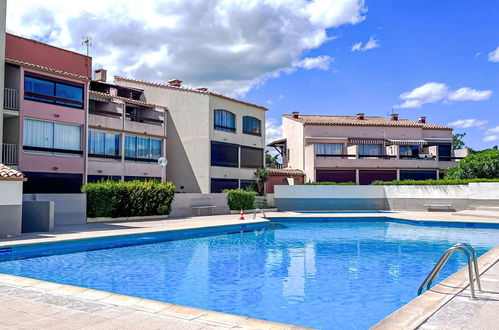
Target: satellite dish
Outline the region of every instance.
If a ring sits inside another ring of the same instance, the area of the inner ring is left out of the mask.
[[[166,158],[164,157],[162,157],[158,159],[158,165],[162,166],[162,167],[166,166],[168,162]]]

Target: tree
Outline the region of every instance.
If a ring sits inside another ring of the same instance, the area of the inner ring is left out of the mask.
[[[495,149],[489,149],[483,151],[471,154],[450,168],[447,172],[445,179],[472,179],[476,178],[485,179],[499,179],[499,150]]]
[[[259,195],[264,195],[265,189],[265,184],[268,180],[268,170],[265,168],[261,169],[258,169],[258,170],[254,172],[255,180],[257,191]]]
[[[277,165],[279,165],[278,159],[279,155],[271,155],[270,152],[266,151],[265,152],[265,166],[268,167],[277,167]]]
[[[464,143],[463,139],[466,135],[466,133],[457,133],[452,135],[452,148],[453,150],[465,148],[466,146],[465,141]]]

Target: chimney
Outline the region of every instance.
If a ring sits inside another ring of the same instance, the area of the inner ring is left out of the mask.
[[[357,116],[357,120],[364,120],[364,115],[366,114],[362,113],[359,113],[355,116]]]
[[[418,120],[418,123],[426,123],[426,117],[424,116],[420,116]]]
[[[208,90],[208,88],[204,87],[198,87],[200,88],[196,88],[196,90],[204,92],[207,92]]]
[[[295,111],[296,112],[292,112],[292,115],[294,119],[298,119],[299,117],[299,112]]]
[[[398,121],[398,118],[399,114],[391,114],[391,120],[394,121]]]
[[[106,82],[107,80],[107,70],[103,69],[97,69],[99,70],[95,70],[94,75],[94,80],[102,82]]]
[[[178,79],[173,79],[168,81],[168,86],[173,87],[181,87],[182,83],[182,81]]]

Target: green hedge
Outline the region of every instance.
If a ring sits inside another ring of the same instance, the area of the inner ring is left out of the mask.
[[[442,179],[440,180],[404,180],[396,181],[398,180],[392,181],[375,181],[370,184],[374,185],[458,185],[467,184],[471,182],[499,182],[499,179]]]
[[[228,205],[231,210],[238,210],[242,209],[244,210],[255,209],[255,204],[257,192],[249,191],[238,189],[228,189],[223,191],[223,192],[228,194]]]
[[[305,183],[305,185],[356,185],[356,183],[354,182],[308,182],[310,183]]]
[[[113,181],[109,180],[95,183],[88,183],[84,185],[81,190],[86,194],[87,200],[87,213],[88,217],[122,217],[137,216],[166,215],[170,213],[172,203],[175,192],[175,187],[171,182],[161,183],[155,180],[145,181],[138,180],[125,182],[126,181]]]

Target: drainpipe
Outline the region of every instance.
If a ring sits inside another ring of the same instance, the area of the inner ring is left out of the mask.
[[[88,144],[88,134],[89,112],[89,97],[90,81],[88,81],[86,85],[86,94],[84,110],[85,112],[85,120],[83,132],[84,133],[82,149],[83,151],[84,163],[84,167],[83,182],[84,184],[88,182],[88,148],[87,150]]]

